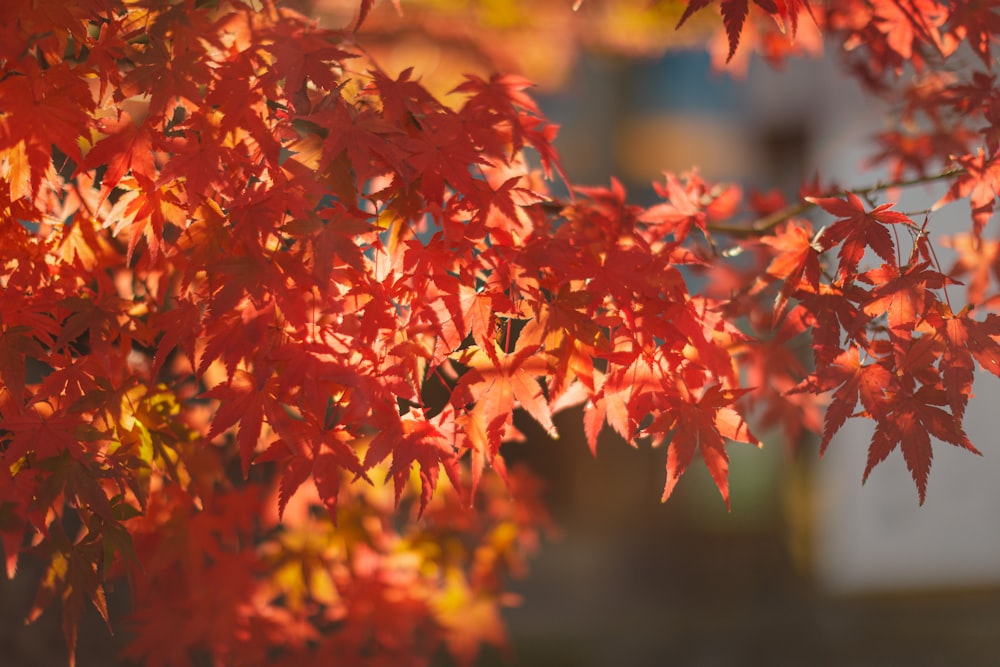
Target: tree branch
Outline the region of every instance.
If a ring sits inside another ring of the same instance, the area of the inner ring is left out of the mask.
[[[723,225],[708,225],[708,232],[743,238],[759,236],[769,231],[790,218],[801,215],[817,205],[813,202],[803,200],[757,219],[747,226]],[[936,174],[895,181],[842,191],[819,196],[823,197],[840,196],[845,192],[849,192],[861,196],[898,187],[907,187],[929,183],[950,178],[965,171],[961,166],[945,170]]]

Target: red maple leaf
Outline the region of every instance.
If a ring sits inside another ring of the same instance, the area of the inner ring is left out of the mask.
[[[238,421],[240,422],[237,437],[243,473],[246,477],[257,446],[266,412],[272,414],[282,408],[276,399],[277,386],[278,382],[276,377],[266,377],[262,381],[244,370],[236,369],[228,383],[218,386],[204,393],[206,397],[219,399],[220,403],[214,417],[210,431],[207,437],[211,439],[221,434]]]
[[[773,311],[777,314],[783,311],[788,297],[800,289],[812,293],[818,292],[821,272],[819,261],[821,253],[825,250],[821,242],[822,233],[814,236],[810,225],[804,221],[800,224],[786,225],[773,235],[762,238],[761,243],[774,249],[775,253],[765,272],[768,276],[782,281],[779,295]]]
[[[23,58],[13,71],[6,69],[0,85],[0,149],[13,148],[23,141],[30,172],[31,193],[37,193],[44,177],[52,165],[53,145],[79,164],[82,160],[80,141],[90,124],[90,112],[96,107],[85,74],[65,61],[42,70],[33,58]]]
[[[352,29],[355,31],[359,30],[361,26],[371,10],[371,9],[374,4],[374,0],[361,0],[357,19]]]
[[[858,276],[858,280],[875,286],[862,306],[863,312],[871,318],[886,314],[890,329],[898,333],[912,330],[924,317],[926,313],[938,301],[931,290],[938,289],[951,282],[947,277],[933,269],[929,262],[924,261],[899,267],[894,264],[884,264],[880,267],[866,272]]]
[[[431,359],[432,366],[439,364],[454,351],[459,350],[466,337],[471,334],[475,342],[480,345],[492,344],[494,335],[493,324],[492,296],[485,292],[476,292],[473,288],[462,284],[453,276],[445,274],[441,276],[435,276],[431,285],[426,288],[426,302],[420,306],[420,318],[430,321],[436,335],[434,349]]]
[[[994,10],[996,5],[989,0],[985,2],[978,0],[964,0],[950,3],[950,12],[948,18],[948,26],[951,33],[958,39],[965,39],[974,52],[980,57],[986,67],[991,67],[991,47],[1000,33],[1000,15]]]
[[[723,20],[729,43],[729,49],[726,60],[727,63],[732,60],[737,48],[745,21],[749,12],[749,5],[748,0],[722,0],[721,9]],[[754,0],[758,5],[765,6],[774,4],[763,0]]]
[[[798,21],[799,15],[803,10],[808,12],[815,22],[815,17],[812,13],[812,9],[807,0],[774,0],[777,7],[777,14],[771,13],[777,21],[782,32],[785,32],[784,26],[787,24],[791,26],[791,34],[793,38],[797,35]]]
[[[156,261],[166,225],[186,218],[183,196],[176,187],[168,185],[147,189],[133,177],[127,177],[119,183],[125,191],[107,214],[104,225],[113,228],[114,235],[128,231],[128,242],[127,261],[131,262],[134,253],[141,239],[145,239],[148,247],[151,261]]]
[[[961,418],[971,394],[976,360],[985,369],[1000,378],[1000,344],[995,337],[1000,337],[1000,316],[990,312],[983,321],[972,320],[967,309],[954,316],[945,304],[939,304],[939,308],[928,319],[936,327],[937,335],[944,345],[940,358],[939,368],[949,406],[956,417]]]
[[[476,409],[473,413],[479,426],[487,436],[487,452],[491,458],[498,452],[504,430],[512,418],[515,405],[521,405],[554,438],[556,431],[544,393],[535,376],[546,374],[548,366],[537,345],[519,346],[513,352],[507,353],[497,344],[491,354],[478,346],[474,345],[454,355],[456,360],[470,369],[462,376],[453,390],[450,403],[460,409],[469,404],[475,404]]]
[[[523,147],[527,129],[534,127],[532,119],[541,119],[541,113],[536,103],[525,91],[534,84],[520,76],[508,74],[494,74],[488,82],[474,75],[466,74],[466,81],[453,89],[451,93],[465,93],[471,95],[463,107],[463,113],[479,117],[480,121],[478,125],[484,130],[502,119],[510,124],[511,142],[513,150],[519,150]],[[495,138],[486,138],[493,143]]]
[[[952,247],[957,256],[955,262],[948,275],[958,278],[967,278],[963,281],[967,284],[966,294],[969,303],[979,305],[985,301],[992,280],[1000,280],[1000,241],[989,239],[978,240],[970,234],[961,234],[944,240],[944,245]]]
[[[654,184],[657,194],[668,201],[652,206],[639,216],[640,221],[654,225],[654,231],[659,235],[673,234],[678,242],[687,238],[692,227],[696,227],[707,234],[706,223],[706,214],[700,201],[703,195],[699,187],[684,187],[676,176],[668,173],[664,186],[659,183]]]
[[[940,48],[943,46],[938,28],[946,21],[948,14],[946,7],[931,0],[909,0],[903,3],[896,0],[875,0],[873,25],[886,36],[886,44],[904,60],[910,60],[913,56],[914,47],[927,42],[934,44]]]
[[[832,400],[827,410],[820,449],[820,455],[824,453],[832,438],[849,417],[853,416],[859,398],[867,415],[880,416],[883,410],[884,392],[893,385],[891,372],[878,361],[862,365],[859,347],[851,346],[826,365],[820,368],[796,389],[818,392],[834,390]]]
[[[1000,189],[1000,160],[992,155],[987,158],[981,146],[975,155],[970,154],[955,158],[965,171],[953,183],[949,190],[933,205],[932,210],[936,210],[948,203],[969,196],[974,224],[973,233],[976,239],[981,238],[983,229],[993,213],[995,196]]]
[[[109,630],[111,629],[105,595],[98,564],[101,559],[103,545],[90,539],[71,545],[62,550],[51,549],[50,563],[37,591],[34,603],[26,618],[27,623],[34,622],[54,599],[62,599],[62,623],[64,635],[71,656],[74,656],[78,637],[79,621],[87,601],[91,602],[101,616]],[[75,658],[69,660],[69,667],[75,667]]]
[[[930,436],[981,455],[968,439],[957,417],[938,407],[948,403],[944,391],[924,385],[915,392],[903,391],[896,393],[887,393],[869,449],[867,465],[862,479],[866,480],[874,467],[886,459],[891,452],[900,447],[918,490],[920,504],[925,501],[927,480],[933,457]]]
[[[197,107],[203,93],[197,82],[209,81],[213,78],[210,67],[201,49],[186,51],[176,45],[171,47],[164,37],[150,39],[146,48],[132,57],[135,67],[124,74],[121,90],[128,95],[151,95],[148,112],[152,118],[161,119],[173,113],[175,108],[186,108]]]
[[[866,248],[870,248],[884,260],[891,263],[895,261],[895,245],[886,224],[905,224],[914,225],[913,221],[902,213],[888,210],[893,204],[883,204],[868,212],[863,201],[854,193],[846,192],[846,201],[837,197],[806,197],[807,201],[819,205],[830,214],[842,217],[825,231],[827,247],[843,241],[839,254],[839,272],[841,276],[853,274],[864,255]]]
[[[819,256],[825,249],[820,242],[820,237],[814,236],[811,227],[806,221],[801,224],[787,225],[780,229],[772,236],[762,237],[761,242],[777,251],[767,268],[766,273],[787,283],[787,289],[794,290],[800,287],[814,291],[818,290],[820,275]]]
[[[741,406],[746,414],[751,414],[757,429],[781,427],[786,448],[792,452],[796,449],[805,430],[817,433],[822,432],[823,403],[818,395],[795,390],[799,382],[807,374],[803,362],[802,348],[807,345],[808,339],[805,333],[807,325],[802,319],[803,311],[799,310],[788,314],[770,338],[749,337],[735,353],[739,355],[737,363],[745,377],[746,384],[754,389],[742,398]]]
[[[279,483],[279,515],[283,513],[289,500],[303,483],[312,476],[321,501],[327,509],[332,520],[336,522],[339,495],[344,474],[353,474],[355,478],[371,483],[355,450],[357,438],[341,427],[327,429],[311,420],[300,420],[276,416],[272,425],[280,437],[261,454],[257,461],[277,461],[285,466]]]
[[[460,488],[459,473],[459,459],[455,450],[446,437],[434,424],[412,410],[401,418],[401,429],[386,428],[373,438],[365,455],[363,466],[367,470],[391,454],[392,460],[387,476],[393,480],[397,504],[409,479],[411,466],[418,463],[421,482],[420,505],[419,513],[422,514],[437,486],[440,468],[443,467],[454,488]]]
[[[738,46],[743,28],[749,12],[749,0],[721,0],[720,8],[729,45],[726,63],[732,60]],[[777,19],[792,17],[793,35],[797,26],[798,8],[803,5],[809,6],[804,0],[796,0],[787,4],[781,0],[777,3],[773,0],[752,0],[756,5]],[[712,4],[712,0],[688,0],[688,4],[677,25],[678,29],[697,11]]]
[[[96,440],[96,430],[79,414],[65,409],[53,413],[47,404],[37,404],[16,412],[5,409],[2,420],[3,428],[10,436],[10,440],[3,444],[3,459],[6,465],[13,465],[22,457],[31,454],[39,460],[60,456],[67,451],[72,458],[84,459],[88,440]]]
[[[855,284],[821,283],[819,293],[812,293],[800,290],[793,295],[801,302],[795,307],[806,312],[800,317],[812,327],[814,355],[818,363],[828,362],[837,357],[842,350],[842,331],[850,339],[863,347],[867,347],[867,336],[863,327],[864,319],[855,303],[864,299],[864,290]]]
[[[725,449],[727,440],[745,442],[759,446],[759,441],[751,434],[743,417],[730,407],[746,390],[728,390],[719,385],[713,385],[706,390],[700,399],[690,398],[673,400],[668,408],[655,417],[645,432],[661,438],[673,430],[668,449],[666,468],[667,476],[661,501],[666,501],[672,493],[679,479],[693,459],[696,453],[701,455],[728,508],[730,504],[728,486],[728,455]]]
[[[154,132],[150,125],[144,122],[137,126],[127,112],[121,111],[117,119],[107,118],[99,120],[96,124],[96,129],[108,136],[100,140],[86,155],[80,169],[89,169],[106,166],[101,183],[101,196],[98,206],[118,184],[124,175],[130,171],[137,181],[141,182],[144,189],[150,190],[156,178],[156,170],[153,157],[153,143]]]

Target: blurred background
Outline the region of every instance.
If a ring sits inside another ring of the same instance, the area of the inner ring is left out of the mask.
[[[544,478],[561,537],[544,544],[527,577],[511,586],[523,602],[507,611],[512,653],[485,652],[482,665],[569,666],[927,666],[1000,664],[1000,484],[1000,450],[995,445],[998,385],[991,377],[979,377],[966,423],[970,438],[985,454],[983,460],[938,443],[926,502],[922,507],[901,456],[891,456],[861,485],[871,429],[849,423],[819,461],[817,442],[783,443],[780,434],[760,434],[764,448],[731,447],[731,513],[727,513],[706,471],[693,466],[666,505],[658,502],[664,479],[664,450],[631,449],[611,433],[604,433],[595,459],[587,451],[577,412],[559,414],[560,441],[551,441],[527,419],[517,421],[529,440],[504,446],[508,461],[523,461]],[[790,198],[815,174],[846,187],[874,184],[887,174],[865,167],[874,150],[871,136],[891,123],[884,109],[839,70],[836,56],[824,55],[809,22],[800,25],[797,48],[813,57],[789,59],[779,70],[747,54],[756,36],[748,32],[728,74],[719,72],[718,46],[693,46],[720,20],[706,9],[676,34],[673,30],[686,2],[584,1],[573,12],[571,0],[526,3],[461,0],[404,0],[402,19],[389,2],[378,4],[358,37],[392,75],[411,65],[424,84],[445,94],[465,72],[517,71],[539,84],[536,95],[549,119],[561,125],[557,146],[570,179],[577,185],[606,185],[613,174],[624,181],[634,203],[649,204],[664,169],[679,172],[696,167],[706,179],[738,182],[746,189],[778,189]],[[357,4],[346,0],[318,0],[312,9],[331,26],[349,25]],[[968,210],[962,203],[934,215],[935,235],[961,223]],[[904,192],[898,210],[926,209],[941,191]]]

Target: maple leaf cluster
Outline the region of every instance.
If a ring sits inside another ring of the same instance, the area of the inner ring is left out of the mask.
[[[0,529],[9,577],[27,551],[49,564],[28,620],[59,600],[71,659],[83,606],[92,603],[110,624],[104,582],[127,573],[134,604],[128,655],[152,665],[185,665],[202,653],[232,664],[325,662],[338,656],[355,664],[394,664],[447,647],[463,662],[471,662],[481,642],[504,643],[498,613],[507,577],[520,572],[548,523],[536,483],[523,471],[510,471],[504,483],[480,465],[473,481],[458,460],[472,441],[457,421],[471,410],[424,406],[425,384],[449,370],[472,326],[485,342],[498,322],[491,294],[475,287],[497,258],[476,247],[490,233],[510,244],[531,225],[519,207],[536,196],[522,184],[521,148],[533,142],[551,163],[551,129],[516,80],[469,81],[464,109],[445,108],[409,77],[387,78],[353,46],[353,32],[324,30],[288,9],[237,2],[212,4],[97,1],[63,7],[18,2],[4,6],[0,85],[0,200],[4,209],[0,346]],[[441,468],[464,495],[447,494],[436,484]],[[434,225],[448,230],[434,239],[419,235]]]
[[[834,2],[822,12],[804,2],[690,2],[677,19],[684,24],[710,5],[719,8],[727,60],[755,26],[768,25],[772,56],[788,53],[807,21],[841,44],[865,83],[899,103],[906,131],[879,137],[897,182],[849,192],[813,185],[791,204],[688,174],[665,174],[652,207],[629,205],[624,186],[578,187],[568,182],[552,144],[557,128],[543,117],[520,75],[467,76],[444,104],[408,69],[390,76],[357,42],[373,3],[363,0],[344,30],[329,30],[276,3],[92,0],[61,5],[13,1],[0,9],[0,523],[8,577],[23,553],[44,559],[48,567],[28,619],[59,600],[71,656],[83,606],[93,604],[109,623],[104,583],[125,574],[134,594],[130,655],[153,665],[186,665],[204,653],[226,664],[300,664],[338,658],[355,665],[427,661],[442,645],[468,665],[482,643],[503,644],[504,587],[549,527],[536,479],[504,462],[502,443],[522,438],[512,416],[519,409],[555,438],[554,414],[576,405],[592,451],[605,425],[629,443],[666,447],[664,501],[690,466],[701,459],[728,504],[728,444],[759,444],[749,428],[781,428],[790,443],[814,429],[826,445],[851,416],[874,421],[867,471],[900,448],[923,502],[935,439],[976,452],[961,428],[977,365],[998,374],[997,242],[986,235],[996,196],[996,89],[989,69],[995,33],[988,2]],[[936,260],[932,210],[921,223],[874,198],[889,187],[940,181],[949,187],[938,203],[970,199],[970,232],[950,239],[962,260],[948,271]],[[980,58],[986,71],[970,72],[948,66],[962,43]],[[958,281],[967,278],[969,304],[952,308]],[[572,194],[559,200],[547,188],[557,178]],[[815,232],[807,210],[833,218]]]

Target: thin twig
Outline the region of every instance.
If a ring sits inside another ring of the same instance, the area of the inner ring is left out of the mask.
[[[754,221],[749,225],[745,226],[723,225],[708,225],[708,231],[712,233],[729,235],[735,237],[750,237],[762,235],[789,219],[803,214],[817,205],[813,202],[802,200]],[[962,167],[948,169],[933,175],[918,177],[847,190],[847,192],[860,196],[865,196],[872,193],[899,187],[907,187],[929,183],[950,178],[965,172]],[[845,191],[840,191],[820,196],[824,197],[841,196]]]

